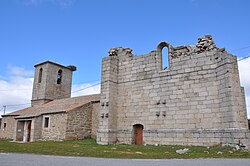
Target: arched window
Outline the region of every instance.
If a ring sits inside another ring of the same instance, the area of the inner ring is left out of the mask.
[[[59,70],[57,76],[57,84],[61,84],[62,78],[62,70]]]
[[[43,69],[41,68],[40,67],[38,79],[38,83],[41,83],[42,79],[42,75]]]
[[[162,69],[164,70],[168,68],[169,68],[169,65],[168,58],[169,60],[168,56],[169,58],[168,51],[168,47],[163,47],[162,52]]]
[[[168,52],[169,54],[169,48],[170,50],[171,46],[169,43],[165,42],[161,42],[157,47],[157,51],[159,55],[160,55],[162,59],[161,64],[163,70],[167,69],[168,67],[169,69],[169,57]]]

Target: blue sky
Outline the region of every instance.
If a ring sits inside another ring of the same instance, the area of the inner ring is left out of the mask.
[[[30,99],[30,90],[28,92],[24,89],[31,89],[34,65],[43,61],[49,60],[66,65],[74,65],[79,68],[74,74],[73,84],[75,89],[96,83],[101,77],[101,58],[107,55],[109,48],[120,46],[133,48],[133,54],[143,54],[155,49],[156,45],[161,41],[166,41],[170,43],[174,46],[190,44],[195,44],[198,38],[206,34],[212,35],[218,47],[224,47],[230,52],[240,58],[245,57],[250,55],[250,47],[235,51],[231,51],[243,47],[250,46],[250,0],[244,0],[145,0],[0,0],[0,102],[0,110],[2,105],[24,103]],[[242,73],[247,77],[246,70],[249,70],[248,65],[250,60],[246,59]],[[9,90],[15,93],[15,100],[6,100]],[[250,99],[250,88],[248,80],[244,79],[244,84],[247,88],[247,95]]]

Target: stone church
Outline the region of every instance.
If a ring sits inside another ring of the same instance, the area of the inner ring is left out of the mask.
[[[204,146],[217,145],[233,145],[238,144],[250,147],[250,133],[248,127],[244,88],[240,86],[237,58],[222,48],[218,48],[209,34],[198,39],[197,45],[187,45],[175,47],[166,42],[162,42],[153,50],[147,54],[133,56],[132,49],[119,47],[110,49],[109,56],[103,58],[102,67],[101,94],[70,98],[72,77],[72,72],[77,68],[73,66],[66,67],[49,61],[35,66],[36,70],[33,89],[32,106],[3,116],[0,134],[1,138],[9,138],[18,141],[53,140],[78,139],[89,137],[96,138],[97,144],[156,144],[179,145],[200,145]],[[168,50],[168,57],[163,57],[162,51],[165,46]],[[162,63],[164,58],[169,59],[167,69]]]
[[[70,98],[71,94],[72,72],[76,70],[76,67],[72,66],[65,66],[48,61],[42,63],[35,65],[35,75],[34,79],[31,106],[27,108],[6,115],[2,115],[2,127],[0,131],[0,137],[12,139],[15,141],[23,141],[25,142],[41,140],[59,140],[80,139],[88,137],[96,138],[96,131],[98,127],[98,117],[100,97],[100,94]]]

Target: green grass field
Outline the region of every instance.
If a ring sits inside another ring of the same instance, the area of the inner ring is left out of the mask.
[[[0,153],[25,153],[42,154],[49,155],[72,156],[97,157],[108,158],[145,158],[156,159],[179,158],[250,158],[250,152],[242,150],[237,151],[233,148],[229,147],[214,146],[212,147],[190,146],[155,146],[121,145],[100,145],[96,144],[94,139],[83,139],[85,140],[69,141],[44,141],[24,143],[20,143],[12,142],[8,140],[0,140]],[[177,154],[175,150],[186,148],[190,149],[187,153],[183,154]]]

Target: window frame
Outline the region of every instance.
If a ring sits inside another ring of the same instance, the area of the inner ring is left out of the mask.
[[[41,83],[42,82],[43,68],[40,68],[39,70],[38,79],[38,83]]]
[[[43,128],[49,128],[50,124],[50,117],[49,116],[45,116],[44,119],[43,124]]]
[[[61,84],[62,82],[62,75],[63,71],[60,69],[59,71],[58,69],[57,78],[57,84]]]

